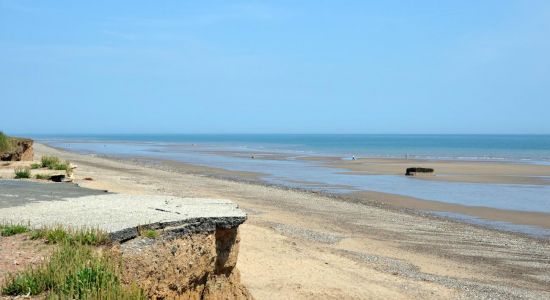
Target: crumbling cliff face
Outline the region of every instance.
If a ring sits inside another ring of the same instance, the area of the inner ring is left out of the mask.
[[[154,238],[149,238],[140,236],[120,244],[116,250],[123,260],[123,274],[125,283],[135,282],[142,288],[150,299],[253,299],[246,288],[240,282],[240,275],[236,267],[240,239],[237,227],[232,228],[217,228],[213,231],[186,233],[185,234],[169,232]]]
[[[29,139],[12,138],[10,141],[11,144],[10,149],[4,152],[0,152],[0,161],[32,161],[34,157],[33,145],[33,141]]]

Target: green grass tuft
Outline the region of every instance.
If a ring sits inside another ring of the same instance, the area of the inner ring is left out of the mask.
[[[47,298],[52,299],[145,299],[143,292],[134,285],[127,287],[122,284],[120,278],[121,260],[102,252],[95,251],[89,246],[64,242],[52,255],[49,261],[35,268],[29,268],[18,274],[9,275],[2,285],[2,293],[12,296],[46,294]]]
[[[44,238],[48,243],[59,245],[48,261],[36,267],[30,267],[19,273],[8,275],[0,288],[1,293],[9,296],[36,295],[44,296],[48,299],[146,299],[145,294],[135,284],[128,286],[123,285],[120,279],[121,266],[122,260],[109,252],[98,251],[91,246],[102,245],[108,242],[108,233],[94,229],[71,230],[59,226],[51,228],[45,228],[31,231],[30,235],[32,239]]]
[[[2,132],[0,130],[0,152],[5,152],[11,150],[12,145],[11,140],[11,138],[6,135]]]
[[[54,227],[46,227],[39,229],[33,230],[30,235],[31,239],[45,239],[48,244],[58,244],[65,243],[87,245],[97,246],[107,244],[109,241],[109,234],[99,229],[84,229],[78,230],[66,229],[60,226]]]
[[[60,162],[58,157],[53,156],[42,156],[41,159],[41,163],[42,167],[45,167],[51,169]]]
[[[30,169],[37,169],[42,168],[42,164],[40,163],[32,163],[30,167],[32,168]]]
[[[42,156],[41,161],[41,167],[45,167],[46,168],[56,170],[65,170],[65,171],[69,170],[70,166],[70,162],[69,161],[61,162],[58,157],[52,156]]]
[[[26,167],[17,167],[19,168],[15,168],[14,172],[15,174],[15,178],[18,179],[29,178],[31,177],[31,173],[30,168]]]
[[[70,162],[66,161],[67,162],[59,163],[53,166],[53,169],[56,170],[63,170],[67,171],[70,167]]]
[[[29,229],[27,226],[19,224],[0,224],[0,236],[10,236],[22,233],[29,231]]]
[[[43,180],[49,180],[51,179],[51,175],[45,174],[36,174],[35,177],[36,179]]]
[[[140,233],[140,235],[148,238],[154,239],[158,237],[158,232],[154,230],[150,229],[145,229],[147,230],[142,230]]]

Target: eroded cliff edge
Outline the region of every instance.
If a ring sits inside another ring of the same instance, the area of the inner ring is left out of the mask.
[[[0,149],[0,161],[32,161],[34,156],[33,144],[33,140],[20,138],[8,137],[4,135],[6,142],[5,149]]]
[[[137,284],[150,299],[252,299],[250,293],[240,282],[240,275],[235,266],[237,262],[240,241],[238,228],[246,219],[246,214],[234,203],[226,199],[182,198],[168,196],[111,194],[96,190],[84,189],[71,184],[49,184],[26,181],[0,180],[1,187],[19,199],[16,203],[0,197],[0,221],[10,223],[26,223],[36,227],[61,225],[76,228],[97,228],[110,233],[112,245],[102,251],[109,251],[122,259],[122,281],[127,284]]]
[[[250,293],[240,282],[240,275],[235,266],[237,261],[239,244],[238,228],[218,228],[213,232],[200,232],[175,236],[170,234],[153,239],[141,237],[128,241],[116,247],[116,251],[122,256],[124,264],[123,274],[125,283],[137,282],[150,299],[252,299]]]

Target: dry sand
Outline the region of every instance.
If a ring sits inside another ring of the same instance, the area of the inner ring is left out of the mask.
[[[537,299],[550,298],[550,246],[548,242],[513,234],[500,232],[448,220],[435,218],[376,204],[385,194],[357,195],[365,201],[348,201],[318,194],[266,186],[255,183],[216,178],[206,171],[201,175],[197,167],[187,172],[185,164],[145,164],[139,161],[123,161],[65,152],[36,144],[36,155],[51,154],[70,160],[79,166],[76,172],[76,182],[82,186],[132,194],[162,194],[187,197],[230,198],[249,214],[249,220],[241,227],[241,247],[238,264],[244,283],[257,299],[395,299],[418,298],[528,298]]]

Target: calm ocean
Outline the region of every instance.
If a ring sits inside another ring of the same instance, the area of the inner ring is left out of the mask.
[[[194,135],[148,135],[137,134],[133,135],[50,135],[35,136],[37,139],[62,142],[75,141],[117,142],[121,141],[131,142],[170,143],[195,144],[253,151],[287,151],[307,155],[331,155],[345,157],[353,155],[364,157],[403,157],[407,155],[412,158],[473,160],[501,160],[519,162],[543,164],[550,164],[550,135],[370,135],[360,134],[354,135],[318,134],[245,134],[223,135],[212,134]]]

